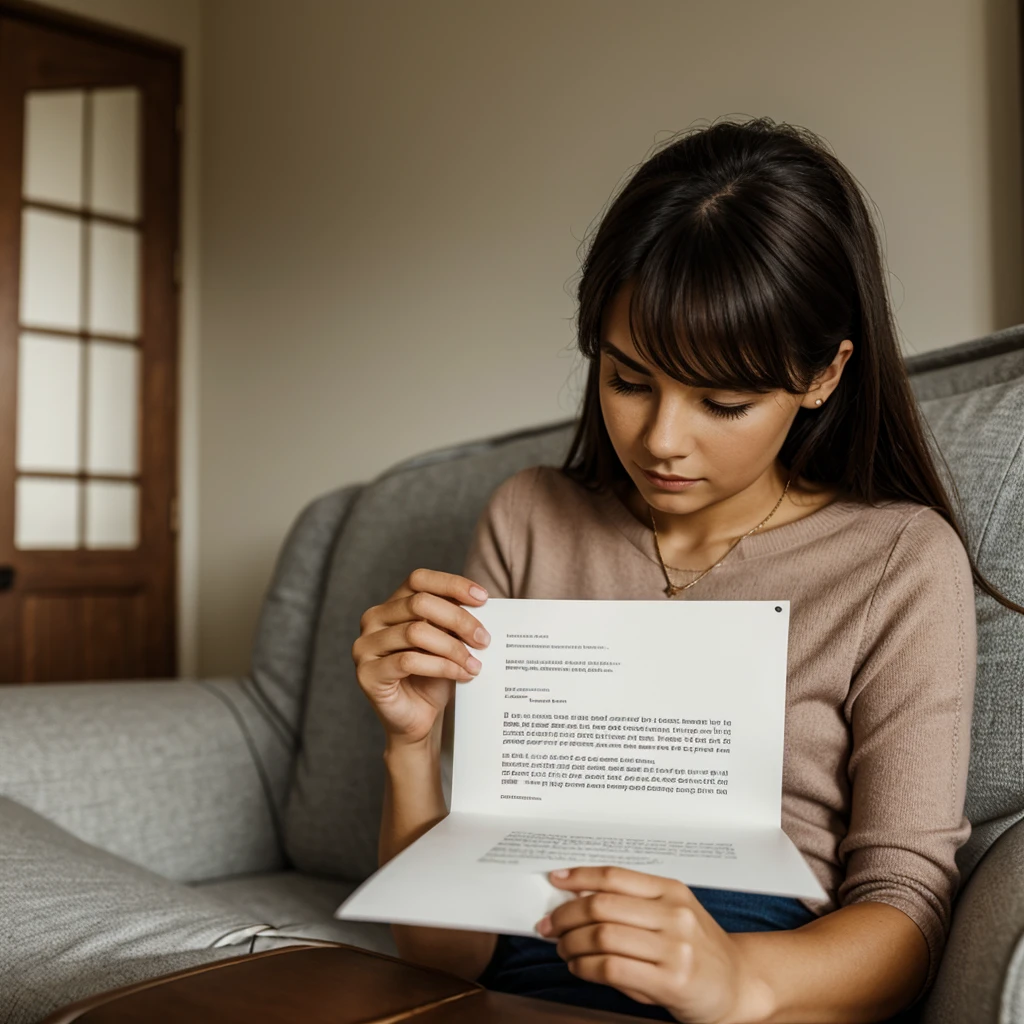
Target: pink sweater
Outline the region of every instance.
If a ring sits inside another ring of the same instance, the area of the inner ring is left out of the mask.
[[[904,500],[879,506],[839,499],[797,521],[764,529],[741,540],[718,568],[673,600],[790,600],[791,606],[781,824],[828,892],[830,899],[801,901],[819,915],[858,901],[880,901],[902,910],[922,929],[931,955],[927,986],[932,983],[948,932],[952,902],[960,882],[954,854],[970,835],[970,823],[963,814],[976,664],[976,622],[972,579],[967,555],[956,533],[934,509]],[[495,489],[478,522],[463,572],[494,596],[507,598],[667,600],[652,533],[614,494],[591,494],[550,466],[522,469]],[[670,568],[672,581],[680,584],[698,574]]]

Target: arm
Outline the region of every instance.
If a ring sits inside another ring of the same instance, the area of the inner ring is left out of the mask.
[[[386,779],[379,849],[379,863],[384,864],[447,815],[440,782],[440,731],[435,729],[427,744],[416,746],[389,746],[385,752]],[[445,970],[470,980],[479,976],[491,958],[497,939],[494,933],[391,924],[400,957],[413,962]]]
[[[976,618],[971,569],[967,554],[952,528],[934,510],[924,509],[909,521],[897,538],[869,606],[861,646],[844,710],[851,727],[852,746],[847,768],[852,793],[848,830],[837,849],[846,874],[836,894],[842,907],[868,901],[887,904],[903,912],[918,925],[928,946],[928,970],[919,997],[934,981],[949,930],[953,901],[961,881],[955,855],[970,835],[971,824],[964,814],[977,655]]]
[[[555,941],[557,950],[575,977],[615,987],[640,1002],[666,1007],[678,1021],[698,1024],[823,1024],[882,1021],[907,1006],[921,990],[928,969],[928,948],[921,930],[904,912],[882,903],[865,902],[841,908],[794,930],[727,933],[683,882],[615,866],[582,866],[547,875],[554,886],[579,895],[560,904],[536,925],[538,933]]]
[[[976,658],[976,622],[970,566],[960,541],[939,514],[927,509],[910,520],[897,538],[868,608],[862,645],[845,708],[854,740],[848,767],[852,798],[849,828],[838,849],[847,871],[838,893],[841,908],[791,932],[738,934],[733,937],[756,976],[762,977],[761,1007],[764,1021],[879,1021],[918,1000],[932,984],[939,965],[959,880],[954,853],[967,840],[971,826],[963,815]]]
[[[868,1022],[884,1020],[912,1002],[923,986],[928,968],[928,948],[921,930],[905,913],[883,903],[864,902],[846,906],[791,931],[735,933],[731,936],[750,975],[740,1005],[730,1024],[827,1024],[834,1022]]]

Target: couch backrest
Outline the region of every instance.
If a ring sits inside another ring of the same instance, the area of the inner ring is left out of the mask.
[[[350,653],[364,609],[385,599],[417,565],[460,572],[476,521],[494,487],[511,474],[531,464],[561,464],[571,438],[570,421],[444,449],[404,461],[358,491],[348,505],[331,558],[308,666],[300,745],[288,801],[285,830],[288,855],[298,869],[358,881],[376,869],[380,811],[383,795],[383,730],[357,685]],[[921,407],[963,499],[969,551],[991,582],[1020,604],[1024,597],[1024,326],[936,352],[906,360]],[[979,627],[979,661],[967,810],[976,830],[959,855],[965,876],[992,842],[1024,813],[1024,620],[976,589]]]
[[[983,575],[1002,593],[1018,604],[1024,604],[1024,329],[1023,325],[975,341],[916,357],[908,362],[916,395],[962,499],[968,551]],[[1009,827],[1024,816],[1024,615],[1012,612],[976,586],[975,590],[978,625],[978,662],[966,811],[973,826],[971,837],[957,854],[964,882],[986,850]]]

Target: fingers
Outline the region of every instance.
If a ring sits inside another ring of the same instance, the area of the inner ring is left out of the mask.
[[[469,611],[436,594],[425,592],[417,592],[401,598],[395,599],[380,607],[379,614],[380,627],[415,619],[427,620],[450,632],[467,644],[480,648],[486,647],[490,640],[489,635],[478,619]]]
[[[433,654],[452,662],[476,675],[482,665],[460,640],[425,619],[413,619],[399,622],[368,635],[361,646],[363,657],[384,659],[389,654],[409,649],[419,649],[429,654]]]
[[[652,930],[660,929],[664,925],[665,907],[656,900],[607,892],[599,893],[566,901],[549,913],[538,925],[537,931],[548,937],[556,937],[572,930],[600,923],[625,925]]]
[[[612,986],[639,1001],[668,1005],[676,994],[674,987],[690,978],[695,953],[694,945],[699,939],[696,915],[692,909],[661,899],[649,899],[605,892],[600,892],[564,903],[549,915],[553,927],[539,930],[544,934],[557,936],[556,950],[573,974],[583,979]]]
[[[361,684],[393,683],[411,674],[468,681],[480,671],[481,664],[466,647],[485,648],[490,642],[489,634],[476,617],[457,603],[478,604],[486,600],[486,591],[466,577],[428,569],[415,569],[388,601],[367,610],[360,620],[361,633],[352,646],[352,655],[359,669]],[[435,657],[417,658],[410,656],[417,650]]]
[[[645,960],[604,953],[577,957],[568,961],[567,966],[574,975],[588,981],[611,986],[642,1003],[667,1005],[672,995],[671,987],[666,983],[666,973],[661,966]]]
[[[568,962],[585,956],[602,955],[617,955],[652,963],[662,963],[665,946],[664,936],[647,928],[614,923],[603,922],[572,929],[560,938],[557,944],[557,953]]]
[[[548,876],[551,884],[561,889],[577,891],[586,890],[613,892],[639,897],[656,898],[671,890],[678,890],[681,897],[696,901],[688,887],[675,880],[616,866],[582,866],[569,869],[567,876],[561,877],[555,872],[550,872]]]
[[[353,645],[353,655],[362,667],[366,682],[390,682],[412,673],[468,681],[480,671],[482,664],[467,647],[467,643],[483,649],[491,640],[477,619],[468,612],[443,597],[428,592],[416,592],[376,607],[376,627],[362,634]],[[431,660],[403,658],[400,653],[418,650],[437,657]],[[403,667],[408,665],[423,666],[408,672]]]
[[[413,580],[420,571],[458,581],[458,587],[454,584],[435,584],[447,593],[424,590],[412,590],[403,584],[385,604],[374,606],[364,613],[360,625],[363,636],[377,632],[385,627],[415,619],[427,620],[459,637],[466,643],[481,648],[488,645],[490,638],[480,621],[468,610],[457,605],[454,600],[464,600],[468,603],[482,603],[461,593],[453,599],[445,595],[449,592],[468,589],[467,585],[476,586],[464,578],[442,573],[435,573],[431,570],[416,570],[409,578]]]
[[[363,665],[360,677],[360,683],[366,690],[375,691],[378,685],[384,686],[395,683],[410,676],[418,676],[442,679],[467,681],[473,678],[475,674],[456,662],[417,650],[403,650],[382,658],[371,660]]]
[[[471,580],[461,575],[423,568],[416,568],[392,596],[403,597],[416,592],[430,592],[460,603],[481,604],[487,599],[487,591]]]

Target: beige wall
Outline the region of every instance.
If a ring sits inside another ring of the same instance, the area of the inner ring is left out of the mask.
[[[537,0],[481,4],[473,0],[381,0],[55,0],[52,5],[178,43],[187,50],[182,351],[181,671],[235,672],[245,668],[255,618],[283,532],[308,498],[427,448],[573,414],[576,398],[571,322],[579,245],[615,189],[655,143],[698,120],[728,114],[765,114],[809,126],[827,137],[873,196],[884,220],[894,296],[907,351],[923,351],[1023,320],[1016,11],[1013,0],[800,0],[796,2]],[[200,251],[200,183],[204,198]]]
[[[182,224],[182,270],[180,364],[179,480],[180,516],[178,593],[179,627],[178,632],[179,672],[185,676],[196,673],[198,607],[198,580],[199,438],[198,433],[199,397],[199,227],[200,205],[199,173],[200,63],[200,0],[47,0],[49,6],[176,44],[184,49],[184,81],[185,119],[183,141]]]
[[[327,489],[369,477],[401,458],[429,448],[570,415],[575,409],[571,321],[580,242],[618,184],[656,142],[702,118],[764,113],[823,133],[872,195],[883,215],[896,307],[907,351],[924,351],[1023,320],[1016,26],[1013,0],[821,0],[722,2],[588,0],[434,1],[217,0],[203,6],[204,65],[200,663],[207,673],[243,670],[257,611],[282,536],[304,502]]]

